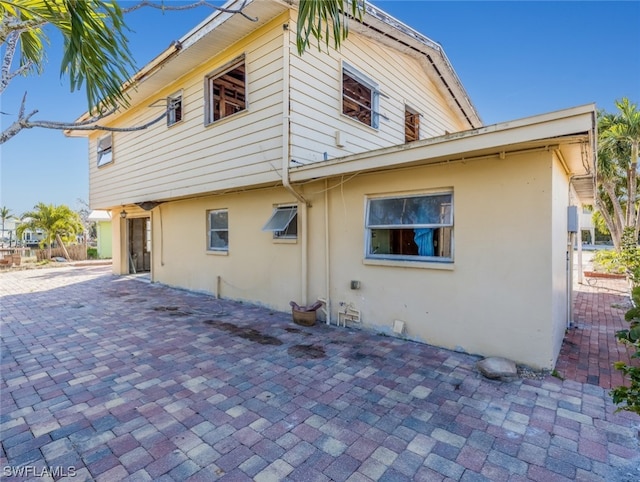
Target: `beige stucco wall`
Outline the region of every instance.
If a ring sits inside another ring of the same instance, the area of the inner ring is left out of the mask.
[[[295,203],[295,199],[282,188],[277,188],[240,194],[207,197],[195,200],[167,203],[154,210],[153,225],[153,277],[156,281],[193,290],[206,292],[226,298],[250,301],[282,310],[287,309],[289,301],[301,299],[300,270],[301,266],[300,243],[273,240],[272,233],[260,231],[271,215],[274,205]],[[227,209],[229,222],[229,250],[225,253],[207,252],[207,210]]]
[[[554,317],[562,316],[560,291],[552,284],[554,278],[562,278],[562,273],[552,274],[552,269],[559,270],[557,255],[567,247],[552,228],[552,160],[548,152],[509,156],[504,160],[496,159],[359,176],[339,187],[340,180],[332,181],[330,194],[331,272],[331,298],[336,310],[339,302],[350,303],[362,312],[363,323],[390,333],[393,320],[405,321],[408,336],[432,344],[484,355],[502,355],[531,365],[551,367],[557,355],[555,344]],[[366,195],[418,192],[452,188],[454,195],[454,264],[419,264],[415,268],[404,262],[384,267],[364,260],[364,212]],[[320,233],[312,229],[323,224],[317,206],[311,210],[310,225],[312,239],[321,239]],[[361,290],[349,289],[349,280],[361,280]],[[314,256],[310,272],[321,272],[322,268]],[[311,290],[325,291],[311,279]]]
[[[361,310],[364,327],[390,334],[394,319],[406,322],[407,337],[443,347],[484,355],[501,355],[532,366],[551,368],[555,362],[566,322],[566,275],[565,271],[567,178],[548,151],[488,159],[398,170],[327,181],[328,192],[330,296],[334,321],[341,301]],[[304,244],[300,236],[296,243],[274,241],[270,233],[260,231],[275,205],[295,202],[291,194],[281,187],[163,204],[153,210],[153,281],[252,302],[287,312],[290,300],[303,301],[305,283],[309,302],[326,295],[325,180],[298,187],[312,204],[308,210],[307,277],[303,279]],[[367,195],[416,193],[452,188],[454,196],[454,263],[375,263],[364,259],[364,214]],[[206,210],[229,209],[229,253],[215,254],[206,251]],[[350,290],[350,280],[360,280],[360,290]]]
[[[567,301],[569,288],[567,284],[569,276],[567,272],[567,255],[569,247],[567,207],[570,201],[569,180],[561,165],[554,156],[552,176],[552,190],[553,202],[556,207],[552,212],[552,273],[553,277],[552,287],[553,291],[551,308],[553,351],[556,357],[560,350],[568,322],[568,308]],[[573,250],[571,246],[571,255]]]

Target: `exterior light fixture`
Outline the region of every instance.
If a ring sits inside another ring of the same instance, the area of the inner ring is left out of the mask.
[[[123,220],[124,219],[127,217],[127,214],[125,210],[123,209],[120,214],[120,216]]]

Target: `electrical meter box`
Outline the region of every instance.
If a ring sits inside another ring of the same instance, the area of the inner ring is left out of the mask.
[[[579,225],[578,206],[568,206],[567,221],[567,228],[568,232],[573,233],[577,233],[579,230]]]

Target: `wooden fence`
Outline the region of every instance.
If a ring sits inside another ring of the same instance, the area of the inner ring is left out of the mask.
[[[66,246],[67,251],[71,260],[78,261],[83,261],[87,259],[87,246],[83,244],[76,245],[72,245]],[[36,250],[36,254],[38,261],[49,259],[49,252],[47,248],[42,250]],[[57,248],[52,248],[51,253],[51,257],[66,257],[62,247]]]

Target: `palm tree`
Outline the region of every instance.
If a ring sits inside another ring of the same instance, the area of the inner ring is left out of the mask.
[[[337,51],[348,35],[348,21],[350,17],[361,20],[365,7],[365,2],[360,0],[300,0],[299,5],[297,23],[297,50],[300,55],[310,46],[311,36],[318,41],[318,48],[322,47],[320,41],[324,40],[327,47],[329,46],[330,38],[333,37],[333,46]]]
[[[640,229],[640,210],[638,206],[639,195],[637,178],[638,160],[640,141],[640,112],[635,104],[630,102],[627,98],[614,102],[619,112],[614,114],[600,113],[598,124],[599,135],[598,158],[598,189],[596,202],[611,233],[615,248],[620,249],[622,236],[626,230],[633,229],[637,240]]]
[[[2,245],[4,248],[5,221],[8,219],[12,216],[12,213],[10,209],[5,206],[4,206],[0,208],[0,215],[2,226],[2,235],[1,233],[2,241]]]
[[[4,62],[11,61],[16,50],[20,48],[20,67],[11,77],[17,74],[38,73],[42,70],[45,59],[44,45],[49,42],[44,27],[49,25],[62,34],[64,41],[64,51],[60,69],[61,75],[68,75],[72,92],[85,86],[89,109],[93,109],[102,101],[106,107],[115,107],[120,102],[127,102],[121,87],[128,77],[128,69],[134,67],[125,32],[127,28],[123,19],[123,12],[116,1],[96,0],[73,1],[69,0],[14,0],[0,2],[0,40],[5,48]],[[3,76],[0,94],[6,87],[10,79]]]
[[[51,258],[51,247],[53,240],[57,238],[61,240],[65,238],[69,238],[83,231],[82,224],[78,214],[65,205],[55,206],[51,204],[48,205],[41,202],[34,207],[34,210],[27,212],[22,215],[23,222],[17,227],[16,232],[19,237],[26,229],[34,231],[41,230],[45,235],[44,241],[48,246],[48,257]]]

